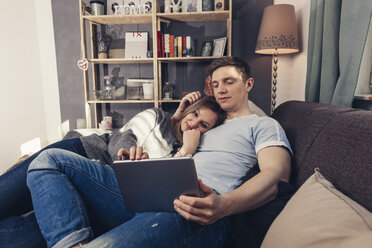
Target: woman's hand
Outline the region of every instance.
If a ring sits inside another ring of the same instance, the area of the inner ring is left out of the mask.
[[[190,105],[194,103],[202,97],[201,93],[198,91],[194,91],[196,92],[192,92],[183,97],[178,108],[177,109],[175,113],[171,118],[172,122],[181,120],[182,119],[182,115],[186,108]]]
[[[185,156],[188,154],[194,154],[200,142],[200,137],[201,133],[199,131],[195,130],[188,130],[183,133],[183,145],[180,149],[175,156],[176,157],[180,157]]]
[[[126,149],[122,148],[118,151],[118,155],[117,156],[122,160],[126,160],[130,159],[131,160],[135,160],[148,159],[149,157],[148,153],[147,152],[143,152],[143,148],[140,146],[137,147],[133,146],[132,148],[131,146],[129,153]]]

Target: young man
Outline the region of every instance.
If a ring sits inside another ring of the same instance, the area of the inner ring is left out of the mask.
[[[252,210],[258,211],[262,205],[269,206],[282,190],[279,186],[287,183],[290,175],[290,147],[283,130],[275,120],[267,117],[261,118],[251,113],[248,104],[248,95],[254,84],[248,65],[241,59],[234,57],[226,57],[215,60],[208,68],[208,73],[211,77],[215,96],[218,102],[227,113],[227,121],[218,127],[211,130],[204,134],[197,152],[194,156],[198,177],[202,180],[199,185],[205,197],[198,197],[182,196],[174,201],[174,206],[179,215],[171,213],[141,213],[136,215],[137,220],[134,225],[129,221],[92,241],[84,247],[99,247],[104,244],[108,247],[220,247],[226,245],[227,235],[230,231],[231,227],[228,216],[234,215]],[[242,244],[258,248],[269,226],[284,204],[279,205],[275,204],[276,208],[268,210],[275,213],[270,216],[265,216],[258,212],[258,218],[252,220],[249,227],[245,227],[243,235],[250,238],[244,241],[236,241]],[[249,180],[242,184],[242,178],[249,172],[253,170],[258,161],[260,171]],[[143,224],[139,225],[138,219],[142,219]],[[232,234],[236,234],[234,229]]]
[[[260,207],[264,205],[271,212],[272,216],[263,216],[260,221],[257,216],[253,219],[246,220],[246,233],[242,232],[246,239],[238,241],[239,243],[246,242],[247,247],[254,247],[259,246],[270,224],[289,198],[291,189],[288,184],[290,173],[290,148],[283,132],[278,132],[281,128],[277,122],[270,118],[259,118],[251,113],[248,103],[248,96],[253,86],[254,82],[247,64],[239,58],[233,57],[223,57],[212,62],[207,69],[208,76],[211,76],[214,95],[218,103],[227,113],[227,121],[222,125],[204,134],[197,152],[194,157],[196,161],[206,161],[203,165],[197,167],[198,176],[202,176],[214,170],[229,171],[228,179],[219,176],[200,184],[205,197],[201,198],[182,196],[174,202],[175,210],[186,219],[205,225],[213,223],[221,218],[256,209],[253,215],[260,211]],[[237,185],[248,170],[252,174],[255,161],[256,156],[259,167],[259,172],[240,186]],[[277,197],[279,190],[281,191],[280,201],[266,204]],[[244,222],[244,216],[238,216],[234,222]],[[236,166],[244,161],[250,161],[244,166]],[[220,189],[217,195],[209,186],[215,189]],[[253,129],[252,133],[246,129]],[[234,231],[241,231],[242,227]],[[221,185],[226,184],[224,189]]]
[[[288,182],[290,174],[290,154],[283,140],[279,139],[269,140],[270,144],[265,144],[263,148],[256,148],[259,167],[261,172],[241,186],[238,190],[234,190],[228,193],[220,195],[215,194],[211,189],[204,185],[202,187],[205,191],[206,197],[200,198],[181,196],[179,200],[175,200],[174,204],[177,211],[187,219],[196,221],[202,224],[210,224],[223,217],[247,211],[261,206],[275,198],[278,191],[278,184],[280,180]],[[257,119],[252,114],[248,105],[248,95],[255,83],[248,70],[244,70],[244,62],[237,58],[225,57],[213,62],[208,69],[209,73],[212,77],[212,83],[216,100],[227,113],[227,120],[224,124],[213,130],[205,134],[195,157],[196,160],[205,155],[209,157],[207,163],[213,167],[217,165],[227,166],[235,161],[235,157],[234,149],[243,151],[249,147],[240,147],[232,142],[229,145],[229,140],[239,141],[236,136],[241,135],[246,127],[252,123],[259,125],[261,124],[255,120],[252,121],[247,119]],[[268,132],[268,135],[278,135],[275,129],[280,125],[271,119],[266,118],[271,123],[261,127],[260,132]],[[212,143],[214,146],[214,151],[217,156],[212,156],[202,151]],[[206,140],[211,138],[209,136],[217,137],[218,147],[211,142]],[[231,150],[230,156],[220,153]],[[237,120],[242,123],[236,125]],[[251,137],[244,137],[248,141]],[[238,180],[243,175],[238,175]],[[238,120],[240,118],[245,120]]]

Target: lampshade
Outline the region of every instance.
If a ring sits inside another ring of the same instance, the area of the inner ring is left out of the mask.
[[[264,11],[256,45],[255,52],[261,54],[274,54],[276,49],[278,54],[284,54],[295,53],[299,51],[297,30],[295,14],[295,9],[293,5],[285,4],[281,4],[277,5],[271,5],[265,8]]]

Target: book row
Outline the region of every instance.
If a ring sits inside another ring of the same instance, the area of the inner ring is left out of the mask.
[[[188,57],[195,56],[195,45],[194,41],[191,36],[177,36],[170,34],[164,34],[160,31],[158,31],[157,35],[158,43],[157,41],[158,47],[158,57]]]

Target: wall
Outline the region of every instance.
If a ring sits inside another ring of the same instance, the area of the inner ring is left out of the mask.
[[[43,145],[58,138],[58,125],[60,121],[58,94],[55,90],[57,83],[54,77],[56,68],[52,66],[55,62],[53,36],[51,27],[51,14],[50,1],[44,0],[21,0],[16,3],[23,8],[16,8],[13,1],[2,1],[2,8],[7,10],[0,15],[0,28],[2,32],[0,43],[0,47],[2,47],[0,72],[2,76],[1,85],[0,115],[1,117],[0,128],[2,132],[0,143],[0,173],[4,172],[11,165],[21,156],[20,145],[32,139],[39,137]]]
[[[305,100],[305,93],[307,58],[308,35],[310,11],[310,1],[306,0],[299,0],[295,1],[285,0],[274,0],[274,4],[291,4],[295,6],[297,26],[298,26],[298,33],[300,45],[300,52],[295,54],[283,55],[278,55],[277,98],[277,106],[286,101],[293,100]]]
[[[306,69],[307,65],[307,52],[309,27],[310,9],[310,1],[306,0],[291,1],[289,0],[274,0],[274,4],[291,4],[295,6],[301,53],[289,55],[280,55],[278,62],[277,106],[281,103],[290,100],[305,100]],[[363,55],[357,86],[355,91],[355,95],[371,94],[372,71],[371,73],[372,55],[372,19],[371,23],[365,49]],[[353,102],[353,108],[362,108],[372,110],[372,104],[368,101],[358,99]]]
[[[76,63],[80,56],[80,32],[78,6],[78,0],[52,0],[52,4],[57,56],[58,76],[60,94],[61,116],[62,122],[68,121],[71,129],[76,128],[78,119],[85,118],[83,82],[82,72],[77,68]],[[270,82],[271,58],[253,53],[264,7],[272,3],[272,0],[265,0],[259,1],[233,0],[233,20],[232,39],[233,45],[232,54],[244,58],[250,63],[256,82],[250,98],[268,114],[270,110]],[[178,63],[176,70],[172,64],[168,69],[169,81],[177,81],[176,95],[181,97],[181,91],[198,90],[203,90],[204,82],[204,69],[207,63],[202,64],[199,68],[193,63]],[[114,126],[118,127],[123,124],[137,112],[152,106],[152,104],[114,104],[101,106],[104,115],[114,115]],[[120,67],[120,74],[124,79],[140,77],[152,77],[152,65],[109,65],[99,70],[102,84],[103,75],[111,74],[114,67]],[[212,39],[219,35],[223,36],[221,25],[208,24],[204,27],[195,24],[185,24],[181,27],[173,27],[168,32],[181,35],[193,33],[203,34],[206,39]],[[128,25],[122,31],[126,29],[132,31],[137,29],[142,31],[152,29],[143,25]],[[121,118],[124,121],[115,121]],[[189,81],[184,79],[189,76]],[[203,40],[199,39],[198,44]]]
[[[232,52],[234,56],[238,56],[244,58],[249,63],[255,83],[253,89],[249,95],[249,99],[253,101],[258,106],[264,110],[266,114],[270,114],[270,105],[271,77],[271,57],[258,54],[254,52],[256,46],[257,38],[261,22],[263,11],[266,6],[274,4],[272,0],[248,1],[244,0],[234,1],[233,2],[233,31],[232,29],[233,37],[233,47]]]
[[[80,35],[79,0],[52,0],[53,24],[55,39],[55,47],[57,60],[58,78],[60,95],[61,117],[61,122],[68,122],[71,129],[78,127],[76,126],[77,119],[85,118],[84,99],[83,76],[83,72],[75,65],[81,56]]]

